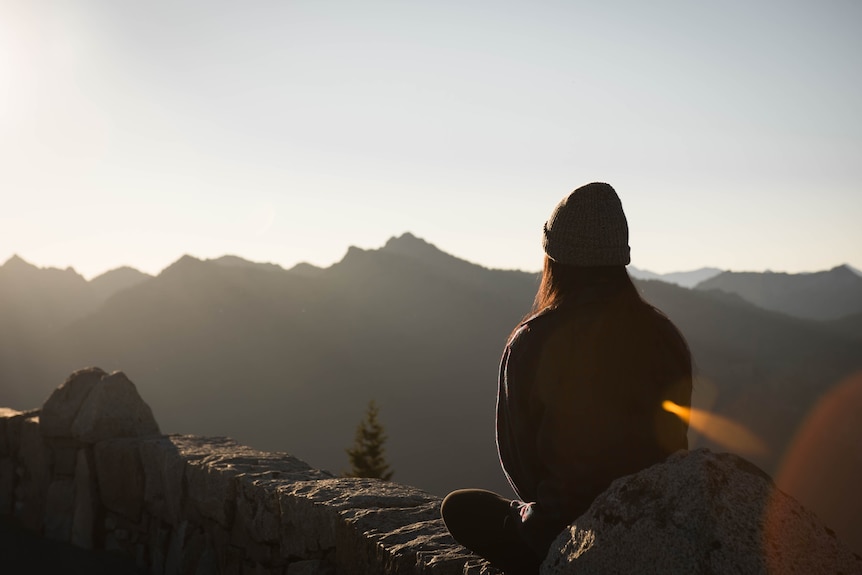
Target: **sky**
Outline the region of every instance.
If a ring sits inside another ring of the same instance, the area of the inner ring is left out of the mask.
[[[858,0],[661,1],[448,1],[422,2],[319,0],[226,2],[221,0],[0,0],[0,264],[15,253],[37,266],[73,267],[87,278],[126,264],[154,275],[184,254],[207,259],[229,254],[290,267],[301,260],[324,267],[341,260],[350,245],[372,249],[408,231],[457,256],[490,267],[533,271],[541,268],[541,228],[558,200],[589,181],[606,181],[617,189],[628,217],[633,266],[661,273],[711,266],[736,271],[820,271],[845,263],[862,268],[862,17]]]

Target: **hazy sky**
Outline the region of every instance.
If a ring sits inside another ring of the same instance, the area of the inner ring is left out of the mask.
[[[541,226],[558,200],[583,182],[602,180],[616,186],[629,219],[633,265],[662,273],[708,266],[737,270],[816,271],[844,263],[862,266],[862,2],[829,0],[628,2],[376,1],[0,0],[0,263],[15,253],[40,266],[72,266],[88,278],[125,263],[154,274],[185,253],[208,258],[228,254],[290,266],[301,260],[326,266],[340,259],[350,244],[373,249],[407,230],[462,258],[493,267],[539,270]]]

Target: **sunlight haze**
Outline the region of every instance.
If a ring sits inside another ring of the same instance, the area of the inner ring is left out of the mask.
[[[668,2],[290,2],[158,1],[149,2],[0,0],[0,264],[15,254],[38,266],[73,267],[87,278],[126,264],[154,275],[184,254],[210,259],[227,253],[289,267],[303,260],[324,267],[341,259],[350,245],[375,249],[406,230],[461,258],[490,267],[538,270],[541,266],[541,226],[557,202],[577,185],[605,180],[617,189],[629,220],[633,266],[661,273],[710,266],[731,270],[818,271],[846,263],[862,269],[862,5],[856,1]]]

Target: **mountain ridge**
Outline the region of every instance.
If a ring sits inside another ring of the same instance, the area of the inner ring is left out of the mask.
[[[632,276],[638,279],[653,279],[675,284],[684,287],[691,288],[703,281],[721,273],[722,270],[712,267],[703,267],[693,270],[672,272],[661,274],[637,268],[633,266],[629,266],[629,271]]]
[[[862,312],[862,278],[845,264],[826,271],[797,274],[790,274],[783,272],[723,272],[696,285],[695,290],[717,290],[736,293],[748,301],[762,308],[808,319],[831,320]]]
[[[654,279],[687,287],[695,287],[697,283],[704,281],[724,272],[740,274],[774,274],[790,276],[805,276],[845,268],[854,274],[862,277],[862,271],[845,262],[827,270],[808,272],[776,272],[768,269],[761,271],[733,271],[707,266],[691,270],[658,273],[631,265],[626,268],[634,279]],[[330,268],[340,262],[323,267],[301,261],[289,268],[270,262],[259,262],[230,254],[208,259],[197,258],[188,254],[183,254],[154,275],[144,273],[131,266],[122,266],[110,269],[86,281],[90,282],[119,271],[133,271],[148,277],[155,277],[184,259],[189,258],[200,261],[212,261],[224,266],[259,267],[270,269],[285,269],[299,273],[313,273]],[[531,274],[539,273],[513,268],[490,268],[483,265],[463,259],[439,249],[436,245],[416,236],[408,231],[399,236],[392,236],[379,248],[366,249],[351,245],[347,249],[344,257],[353,250],[368,251],[376,251],[380,250],[410,256],[419,256],[423,253],[440,255],[487,269],[494,269]],[[16,254],[12,254],[0,268],[7,266],[40,270],[52,270],[80,275],[71,265],[65,268],[47,267],[40,267],[28,262]]]

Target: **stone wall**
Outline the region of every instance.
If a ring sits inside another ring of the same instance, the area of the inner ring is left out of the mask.
[[[145,572],[156,574],[386,574],[482,575],[496,572],[452,541],[439,517],[439,498],[412,487],[377,480],[335,477],[286,454],[261,452],[239,444],[228,438],[160,435],[150,412],[125,376],[93,369],[76,372],[52,395],[41,410],[21,412],[0,408],[0,514],[13,516],[28,529],[50,539],[70,542],[87,549],[117,550],[129,554]]]
[[[500,575],[452,540],[439,517],[440,499],[412,487],[376,480],[334,477],[286,454],[256,451],[227,438],[161,435],[150,410],[124,374],[91,369],[75,372],[37,411],[21,412],[0,408],[0,515],[11,515],[27,529],[53,540],[70,542],[79,547],[124,552],[147,574],[411,575]],[[542,575],[582,575],[586,573],[831,573],[862,574],[862,557],[851,552],[816,516],[780,490],[764,472],[738,456],[701,450],[676,453],[662,463],[616,481],[555,540],[540,571]]]

